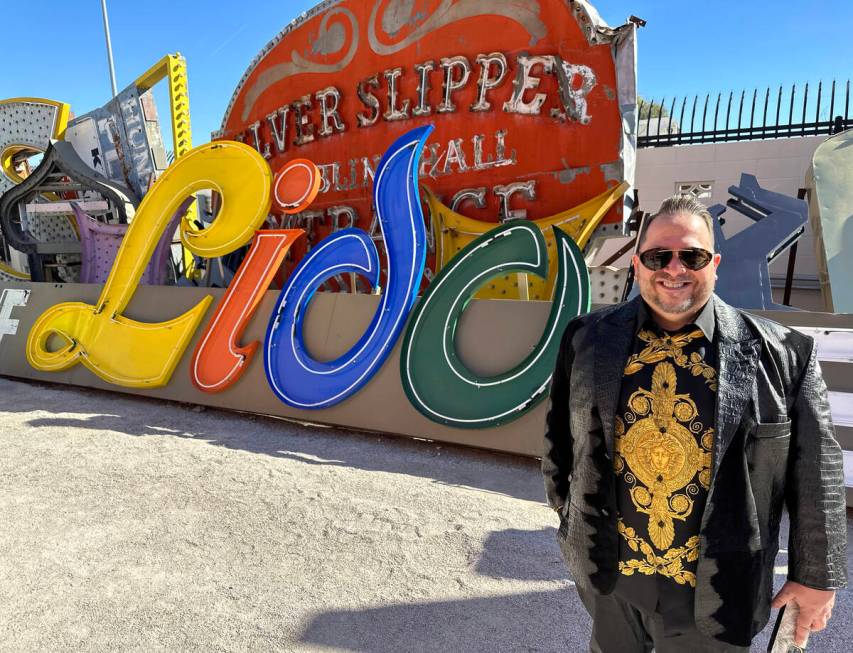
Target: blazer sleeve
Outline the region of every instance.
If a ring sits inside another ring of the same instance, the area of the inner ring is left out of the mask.
[[[577,328],[577,319],[568,325],[562,339],[551,383],[549,409],[547,413],[543,453],[541,467],[544,478],[546,495],[549,505],[558,512],[568,499],[570,479],[573,463],[573,441],[571,432],[569,402],[570,396],[570,380],[574,354],[572,340]]]
[[[843,455],[834,433],[826,387],[817,361],[815,344],[812,339],[810,355],[801,377],[791,414],[793,455],[789,456],[785,496],[790,518],[789,553],[789,579],[810,587],[827,590],[845,587],[847,583],[847,548],[846,507],[843,474]]]

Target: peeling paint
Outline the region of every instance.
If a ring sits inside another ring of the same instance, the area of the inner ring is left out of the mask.
[[[538,2],[519,3],[515,0],[442,0],[441,4],[433,10],[428,19],[420,23],[415,30],[399,42],[389,45],[379,42],[376,32],[377,22],[389,35],[398,33],[405,25],[412,25],[412,14],[414,9],[412,0],[393,0],[383,7],[381,0],[375,0],[368,23],[368,40],[374,53],[381,55],[391,55],[418,41],[439,29],[458,21],[488,15],[500,15],[514,21],[526,30],[530,36],[532,47],[546,36],[548,29],[540,17],[540,8]],[[380,9],[383,13],[379,18]]]
[[[615,161],[608,163],[600,164],[599,168],[603,174],[605,182],[614,181],[620,182],[623,181],[623,167],[621,161]]]
[[[325,31],[320,31],[316,39],[311,42],[311,54],[327,56],[338,52],[342,50],[346,43],[346,35],[344,27],[341,23],[334,23],[328,27]]]
[[[401,29],[407,25],[413,25],[413,20],[414,0],[392,0],[388,4],[381,18],[381,25],[384,32],[390,36],[395,36]]]
[[[605,85],[602,87],[603,91],[608,99],[612,100],[616,99],[616,93],[614,89],[609,86]]]
[[[10,289],[8,288],[3,290],[0,296],[0,340],[5,335],[16,335],[20,320],[11,318],[11,313],[13,308],[26,306],[30,294],[30,290],[18,289]]]
[[[589,124],[591,118],[587,110],[587,96],[597,83],[596,76],[593,70],[586,65],[573,64],[558,57],[555,68],[558,83],[559,94],[567,117],[584,125]],[[580,84],[576,89],[575,78],[580,78]]]
[[[532,71],[535,66],[542,65],[542,75],[553,73],[557,58],[552,55],[538,56],[530,56],[524,52],[520,52],[516,60],[517,66],[516,75],[513,81],[513,92],[511,98],[504,103],[503,110],[508,113],[516,113],[524,115],[539,115],[547,97],[545,93],[536,93],[530,101],[524,102],[525,91],[532,91],[538,88],[540,83],[540,78],[533,75]]]
[[[578,175],[590,173],[590,166],[584,166],[572,168],[568,166],[564,159],[562,163],[566,166],[565,169],[561,170],[556,173],[556,178],[563,184],[569,184],[573,182]]]
[[[603,21],[595,8],[586,0],[571,0],[575,18],[590,45],[594,45],[612,42],[618,31],[611,28]]]

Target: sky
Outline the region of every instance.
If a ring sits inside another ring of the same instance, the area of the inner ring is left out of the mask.
[[[853,3],[849,0],[748,0],[743,2],[700,0],[597,0],[592,3],[610,25],[620,25],[632,14],[648,21],[638,34],[638,74],[640,94],[649,99],[688,95],[771,88],[836,79],[845,83],[853,74]],[[187,60],[194,145],[209,141],[211,131],[218,128],[228,102],[241,76],[262,47],[292,20],[316,4],[313,0],[151,0],[142,2],[108,0],[108,5],[118,89],[125,87],[167,53],[181,52]],[[100,0],[0,0],[0,24],[6,30],[7,55],[0,73],[0,99],[20,96],[43,97],[68,102],[78,116],[104,104],[111,97]],[[166,94],[162,84],[156,93],[160,109],[166,109]],[[14,34],[24,35],[16,44]]]

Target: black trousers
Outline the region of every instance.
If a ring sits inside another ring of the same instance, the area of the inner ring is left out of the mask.
[[[646,613],[615,594],[603,595],[577,587],[580,598],[593,620],[593,626],[589,653],[650,653],[653,649],[657,653],[749,653],[749,647],[741,647],[725,643],[701,633],[694,625],[675,635],[665,635],[663,622],[660,615]]]

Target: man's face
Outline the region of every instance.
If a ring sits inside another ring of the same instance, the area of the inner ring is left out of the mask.
[[[660,270],[652,271],[645,267],[636,255],[631,259],[641,295],[654,312],[671,324],[662,326],[676,328],[688,323],[694,315],[708,300],[713,292],[720,255],[716,253],[711,262],[702,269],[694,271],[686,267],[677,256],[673,256],[668,265]],[[653,249],[685,249],[697,247],[713,252],[711,236],[703,219],[694,215],[682,213],[675,215],[661,215],[650,224],[639,252]]]

